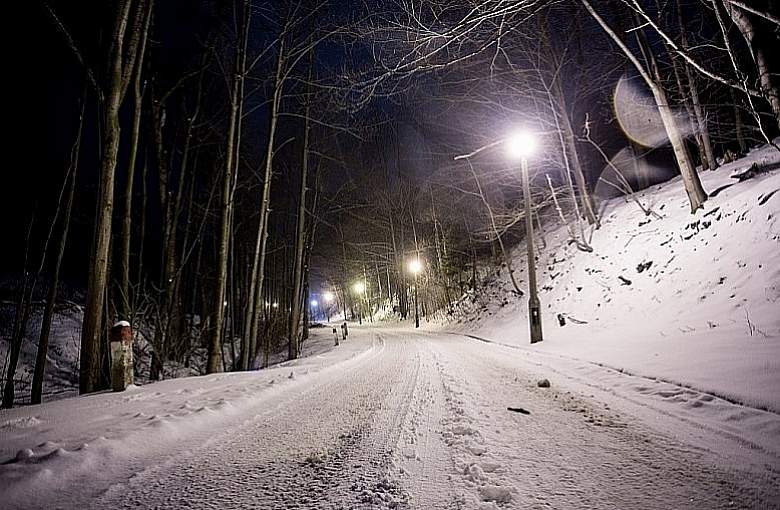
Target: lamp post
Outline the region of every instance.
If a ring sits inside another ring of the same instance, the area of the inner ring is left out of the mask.
[[[332,303],[334,299],[334,294],[329,291],[324,294],[324,298],[326,303],[325,312],[326,310],[327,321],[330,322],[330,314]]]
[[[507,139],[507,149],[510,156],[514,159],[520,159],[523,185],[523,193],[525,205],[525,222],[527,253],[529,288],[529,300],[528,304],[529,316],[530,340],[531,344],[543,341],[541,318],[541,309],[537,290],[533,238],[532,207],[532,198],[530,192],[527,157],[534,151],[535,141],[532,135],[526,132],[519,132]]]
[[[418,257],[415,259],[411,260],[408,264],[409,271],[414,275],[414,290],[415,312],[415,328],[419,328],[419,322],[418,299],[418,276],[422,269],[422,264]]]
[[[310,301],[310,315],[314,320],[316,317],[316,313],[318,305],[318,301],[314,299]]]
[[[365,291],[365,284],[359,281],[353,285],[353,289],[358,296],[362,295]],[[358,315],[359,319],[359,324],[363,325],[362,324],[362,315],[363,309],[362,303],[359,298],[358,302],[359,306],[359,311]]]

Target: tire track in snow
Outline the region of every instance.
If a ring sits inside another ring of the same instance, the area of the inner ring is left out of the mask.
[[[398,450],[395,457],[395,463],[399,473],[401,482],[409,494],[411,507],[426,510],[459,508],[462,490],[453,486],[454,463],[450,452],[444,444],[441,433],[444,414],[444,390],[440,372],[440,365],[428,342],[416,335],[406,335],[395,332],[392,335],[416,342],[421,347],[418,355],[420,380],[412,393],[406,420],[399,429]]]
[[[222,508],[404,508],[408,496],[389,475],[391,459],[418,380],[419,366],[418,343],[398,340],[387,342],[380,339],[383,348],[347,370],[334,371],[327,377],[312,379],[312,386],[297,394],[288,392],[275,408],[224,432],[183,456],[170,459],[164,465],[141,472],[127,483],[115,486],[94,507]]]

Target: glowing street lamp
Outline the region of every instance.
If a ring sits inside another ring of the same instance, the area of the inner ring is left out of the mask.
[[[353,285],[353,289],[356,294],[361,295],[365,294],[366,287],[365,282],[359,281]],[[362,305],[359,301],[359,315],[358,313],[359,320],[359,324],[363,325],[362,324]]]
[[[319,303],[316,299],[312,299],[309,301],[310,309],[310,317],[312,317],[312,320],[316,320],[316,316],[317,308]]]
[[[335,296],[332,292],[328,291],[323,294],[323,297],[327,305],[328,306],[324,306],[327,319],[328,322],[330,322],[330,313],[332,306],[331,306],[335,298]]]
[[[543,340],[541,320],[541,309],[538,297],[535,266],[533,239],[532,207],[528,171],[527,157],[533,153],[536,147],[536,140],[530,132],[520,131],[510,136],[506,141],[506,148],[508,156],[512,159],[520,159],[522,172],[523,191],[525,206],[525,222],[529,287],[529,314],[530,340],[532,344]]]
[[[512,159],[521,159],[526,158],[535,152],[536,146],[536,141],[534,136],[530,133],[526,131],[518,131],[506,139],[506,149],[508,156]]]
[[[415,327],[419,329],[418,292],[418,276],[421,271],[422,273],[423,265],[419,258],[416,258],[409,261],[408,266],[409,271],[414,275],[414,284],[415,316]]]

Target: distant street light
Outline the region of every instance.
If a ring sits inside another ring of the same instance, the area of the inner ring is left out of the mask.
[[[523,187],[523,193],[525,205],[525,218],[529,290],[529,317],[530,339],[531,344],[543,341],[541,318],[541,309],[537,289],[533,240],[532,207],[528,171],[527,157],[533,153],[536,147],[536,142],[533,135],[524,131],[520,131],[509,137],[506,142],[507,154],[513,159],[520,159],[521,163]]]
[[[353,285],[353,289],[356,294],[361,295],[366,291],[366,287],[364,282],[358,281]],[[358,315],[359,319],[359,324],[363,325],[362,324],[362,315],[363,311],[362,308],[362,304],[359,300],[358,305],[359,305],[358,309],[359,311]]]
[[[327,321],[330,322],[330,317],[331,305],[335,298],[334,294],[329,291],[324,293],[323,297],[328,306],[325,307],[326,317],[327,317]]]
[[[415,312],[415,327],[419,329],[419,318],[418,295],[418,274],[422,271],[423,267],[422,263],[418,257],[408,262],[408,268],[410,272],[414,275],[414,290]]]
[[[312,320],[316,320],[316,314],[318,305],[318,301],[316,299],[312,299],[309,303],[310,307],[310,316]]]

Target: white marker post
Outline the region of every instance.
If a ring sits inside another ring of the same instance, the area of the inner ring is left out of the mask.
[[[119,321],[111,328],[110,337],[111,359],[112,360],[111,371],[112,387],[113,391],[123,391],[134,382],[133,363],[133,336],[131,327],[129,322],[125,321]]]

